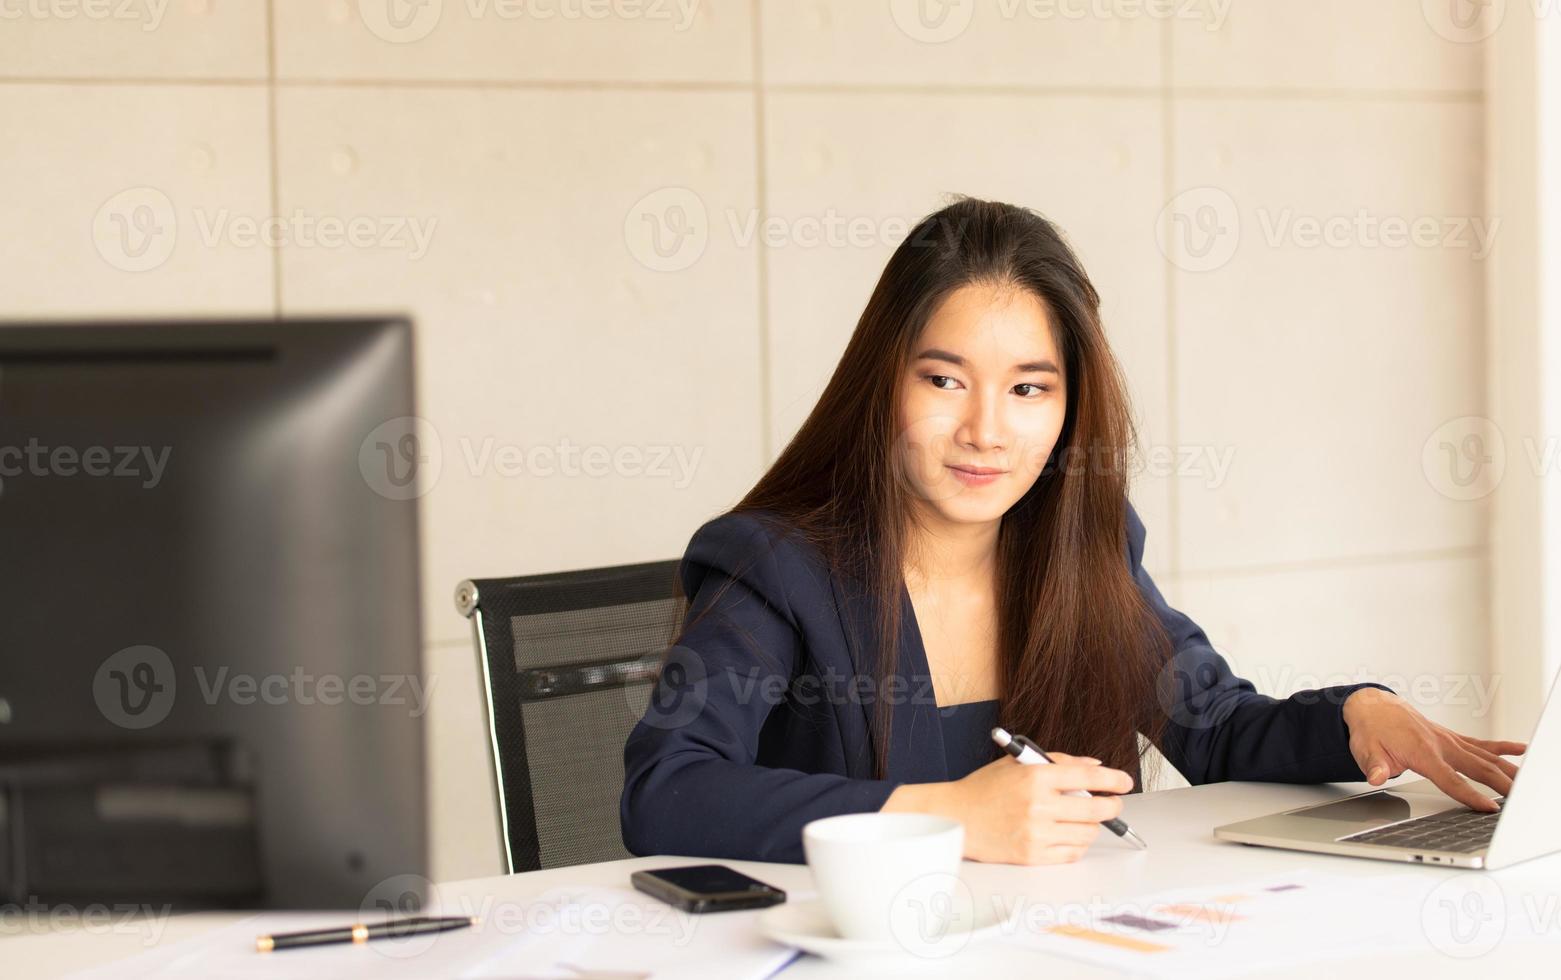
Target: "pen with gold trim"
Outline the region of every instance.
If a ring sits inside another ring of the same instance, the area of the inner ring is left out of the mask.
[[[344,927],[257,936],[256,949],[263,953],[278,950],[345,943],[361,944],[373,939],[394,938],[447,931],[477,925],[480,919],[473,917],[437,917],[417,916],[367,925],[359,923]]]

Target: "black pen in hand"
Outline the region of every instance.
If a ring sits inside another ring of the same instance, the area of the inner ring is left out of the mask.
[[[1034,742],[1024,736],[1014,736],[999,726],[991,731],[992,739],[1006,752],[1023,764],[1050,764],[1054,762]],[[1147,849],[1147,844],[1119,817],[1102,822],[1104,827],[1139,849]],[[1094,795],[1084,790],[1067,790],[1064,795],[1088,798]]]

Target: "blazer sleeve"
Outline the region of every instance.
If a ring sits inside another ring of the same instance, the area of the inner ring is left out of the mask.
[[[1348,729],[1342,718],[1343,702],[1350,693],[1367,686],[1392,691],[1387,685],[1369,682],[1299,691],[1282,700],[1257,693],[1250,682],[1233,674],[1225,658],[1215,651],[1200,626],[1168,604],[1141,563],[1147,532],[1135,509],[1128,503],[1128,537],[1130,569],[1139,589],[1169,634],[1174,654],[1162,670],[1158,708],[1168,717],[1163,739],[1155,745],[1192,785],[1231,780],[1301,783],[1366,780],[1348,747]]]
[[[685,625],[702,615],[670,652],[643,717],[631,731],[624,749],[625,781],[619,803],[624,846],[635,855],[660,854],[803,863],[802,826],[810,820],[838,814],[879,810],[899,783],[756,765],[760,729],[794,676],[803,655],[801,635],[790,606],[783,566],[799,574],[801,564],[778,560],[789,544],[775,542],[754,516],[728,513],[704,525],[691,540],[681,572],[687,593],[692,596]]]

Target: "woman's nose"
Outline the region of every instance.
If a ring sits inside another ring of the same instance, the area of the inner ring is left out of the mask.
[[[1002,448],[1006,426],[1003,416],[1003,406],[999,395],[979,392],[967,402],[967,413],[962,425],[962,441],[975,448],[986,451],[996,448]]]

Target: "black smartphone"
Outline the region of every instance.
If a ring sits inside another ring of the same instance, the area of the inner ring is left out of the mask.
[[[631,882],[635,888],[687,912],[703,913],[768,907],[786,901],[785,892],[723,865],[708,864],[638,871],[631,873]]]

